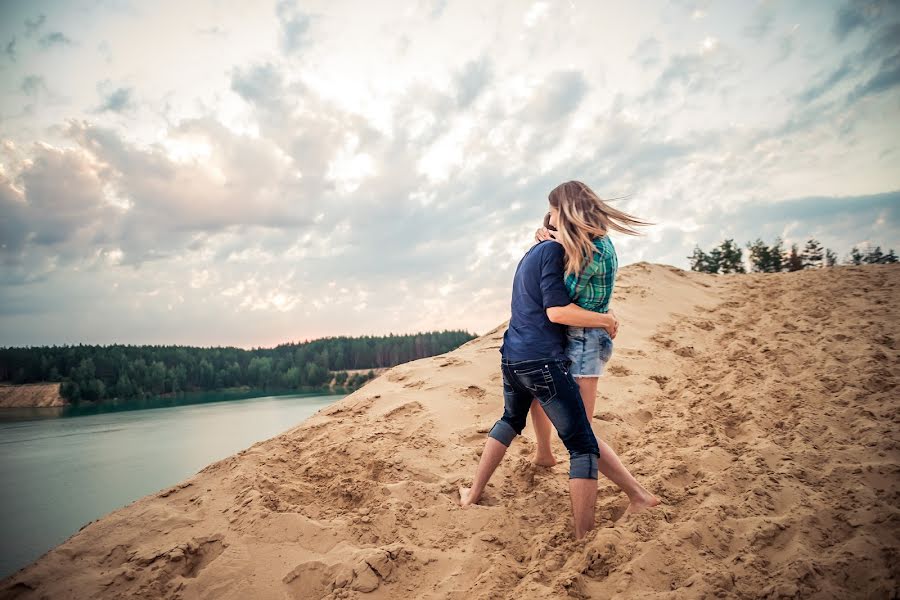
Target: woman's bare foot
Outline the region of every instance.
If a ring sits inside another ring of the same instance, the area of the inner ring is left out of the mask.
[[[637,514],[649,508],[656,506],[661,502],[657,497],[650,493],[647,492],[637,497],[632,499],[622,516],[622,518],[627,518],[631,515]]]
[[[471,498],[471,488],[462,486],[460,486],[459,489],[460,501],[460,505],[464,507],[477,503],[478,498]]]
[[[556,460],[552,453],[551,454],[543,455],[536,454],[532,459],[532,463],[538,466],[545,467],[551,467],[557,464]]]

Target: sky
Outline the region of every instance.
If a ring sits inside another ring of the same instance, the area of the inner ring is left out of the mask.
[[[120,343],[258,347],[335,335],[375,335],[458,328],[481,334],[508,319],[512,276],[547,208],[547,194],[562,181],[580,179],[619,208],[655,224],[638,237],[612,234],[621,266],[645,260],[685,268],[694,246],[708,249],[725,239],[798,242],[814,237],[844,258],[852,246],[900,247],[900,4],[897,0],[815,1],[634,1],[630,3],[419,0],[388,2],[297,2],[71,0],[0,2],[0,346]]]

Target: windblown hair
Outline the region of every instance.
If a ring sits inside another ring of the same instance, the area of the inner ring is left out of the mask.
[[[589,260],[595,250],[594,239],[605,235],[611,229],[630,235],[641,235],[633,226],[647,226],[653,224],[611,207],[585,184],[579,181],[568,181],[554,188],[549,195],[550,205],[559,210],[558,231],[553,235],[564,247],[566,258],[566,275],[580,273]]]

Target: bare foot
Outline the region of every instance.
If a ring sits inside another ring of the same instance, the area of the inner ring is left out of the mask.
[[[632,499],[622,516],[623,519],[627,519],[629,516],[640,513],[647,509],[658,505],[661,501],[651,493],[647,492],[646,494],[642,494],[640,497]]]
[[[471,497],[471,488],[462,486],[460,486],[459,489],[460,500],[460,504],[463,508],[472,504],[477,503],[477,498],[473,501]]]
[[[551,467],[557,464],[555,457],[551,454],[545,455],[536,455],[532,459],[532,463],[538,466],[545,467]]]

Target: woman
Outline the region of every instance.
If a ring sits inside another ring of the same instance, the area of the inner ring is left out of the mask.
[[[564,247],[566,259],[565,283],[572,301],[580,307],[597,312],[611,312],[610,306],[618,263],[615,249],[608,235],[610,229],[631,235],[641,235],[631,227],[651,224],[609,206],[592,190],[581,181],[569,181],[556,187],[549,195],[550,211],[545,218],[545,227],[536,231],[537,242],[553,238]],[[570,370],[578,383],[588,420],[592,422],[597,392],[598,380],[612,354],[614,335],[601,328],[568,327],[566,353],[571,363]],[[628,495],[630,502],[625,514],[633,514],[659,504],[659,500],[636,481],[608,444],[598,438],[600,449],[598,469]],[[551,427],[550,421],[537,401],[532,401],[531,414],[537,438],[537,450],[533,462],[542,466],[552,466],[557,463],[550,449]]]

